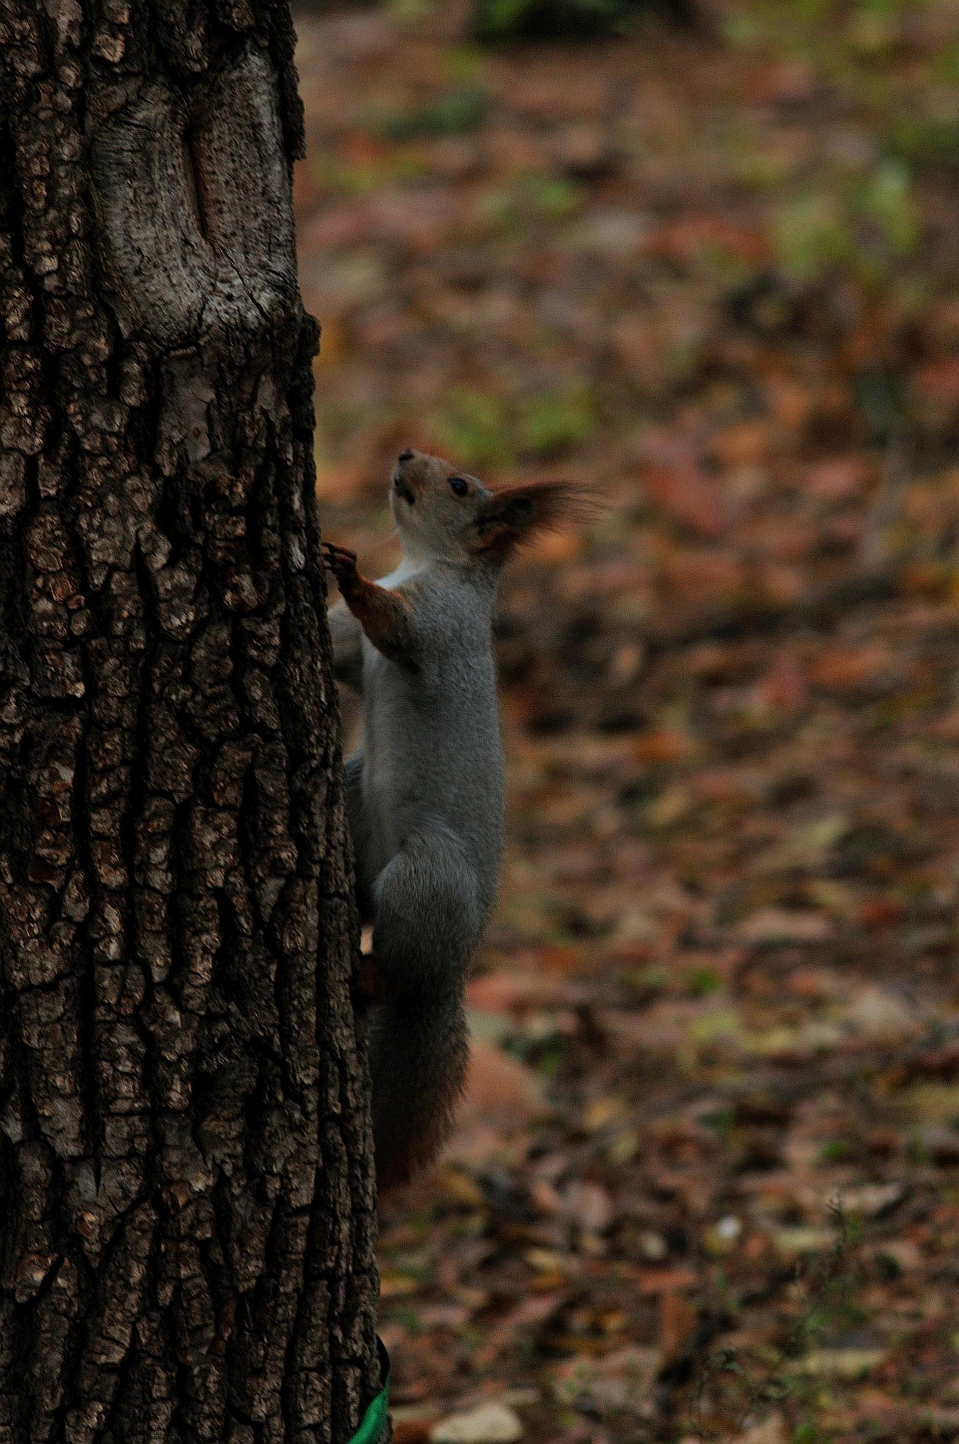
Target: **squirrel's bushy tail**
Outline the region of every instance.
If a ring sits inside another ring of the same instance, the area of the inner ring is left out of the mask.
[[[413,1172],[433,1158],[450,1131],[457,1102],[465,1082],[468,1057],[467,1029],[461,996],[448,994],[440,998],[415,997],[391,1000],[376,1010],[371,1023],[370,1056],[373,1087],[373,1125],[377,1182],[381,1189],[406,1183]]]

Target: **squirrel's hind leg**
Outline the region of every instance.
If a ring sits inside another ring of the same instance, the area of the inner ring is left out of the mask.
[[[373,889],[374,878],[369,875],[369,860],[370,826],[363,791],[364,759],[362,753],[356,753],[345,762],[346,804],[347,821],[353,847],[356,881],[356,897],[361,920],[365,924],[371,922],[374,914]]]
[[[384,994],[394,996],[455,988],[462,991],[465,973],[481,937],[484,918],[479,900],[475,865],[457,836],[443,827],[434,827],[410,837],[376,878],[372,891],[374,918],[373,951],[381,971]]]
[[[356,883],[355,895],[361,923],[365,925],[373,919],[372,880],[369,876],[369,823],[362,788],[364,761],[362,754],[357,754],[347,760],[345,767],[347,821],[353,845]],[[368,1008],[380,1002],[379,976],[373,957],[368,954],[361,954],[352,979],[353,1004],[358,1013],[365,1013]]]

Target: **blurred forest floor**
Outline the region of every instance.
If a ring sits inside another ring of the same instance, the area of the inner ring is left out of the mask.
[[[443,1165],[383,1215],[383,1333],[392,1355],[398,1440],[739,1441],[760,1444],[959,1439],[959,517],[959,7],[885,0],[717,4],[698,36],[651,23],[636,38],[591,45],[476,49],[461,11],[421,11],[407,7],[301,18],[299,59],[310,146],[296,186],[303,293],[325,329],[317,376],[319,490],[325,536],[358,548],[365,571],[382,575],[396,557],[385,499],[392,456],[407,443],[444,453],[493,483],[543,473],[590,481],[609,504],[585,535],[552,538],[513,569],[499,624],[511,816],[501,898],[471,993],[478,1059],[460,1130]]]

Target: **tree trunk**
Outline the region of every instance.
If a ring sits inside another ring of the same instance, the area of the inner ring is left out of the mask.
[[[0,1442],[347,1440],[380,1384],[375,1342],[375,1217],[365,1064],[358,1052],[347,985],[356,939],[313,483],[311,369],[317,329],[300,307],[293,248],[289,168],[303,141],[285,0],[0,0],[0,307],[5,323],[0,426]]]

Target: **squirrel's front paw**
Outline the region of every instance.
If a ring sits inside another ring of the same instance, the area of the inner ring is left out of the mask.
[[[335,577],[338,583],[357,577],[357,556],[355,552],[325,541],[321,543],[323,551],[325,564]]]

